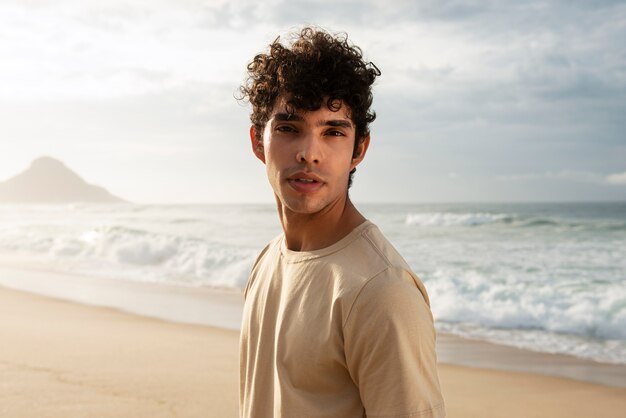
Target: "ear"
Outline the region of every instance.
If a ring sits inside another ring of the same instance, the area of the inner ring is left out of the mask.
[[[262,137],[257,139],[257,129],[253,124],[250,128],[250,138],[253,152],[257,158],[265,164],[265,157],[263,141]]]
[[[350,166],[351,170],[361,163],[364,158],[369,146],[370,142],[370,136],[368,133],[361,141],[356,150],[355,155],[352,159]]]

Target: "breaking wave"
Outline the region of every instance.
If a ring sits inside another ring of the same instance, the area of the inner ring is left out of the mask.
[[[258,249],[248,249],[210,240],[157,233],[121,226],[104,226],[73,233],[56,234],[39,227],[30,227],[28,232],[22,229],[13,233],[4,230],[0,237],[0,250],[35,256],[52,261],[58,266],[71,271],[84,272],[95,275],[144,281],[169,282],[207,286],[243,288]]]

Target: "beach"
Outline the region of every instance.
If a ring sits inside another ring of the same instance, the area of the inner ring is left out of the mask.
[[[363,204],[363,214],[380,228],[427,287],[432,310],[438,332],[541,352],[559,353],[603,363],[626,364],[626,236],[626,203],[418,204]],[[6,276],[25,290],[105,306],[111,301],[122,301],[137,314],[162,317],[162,305],[186,305],[170,312],[184,315],[170,320],[206,325],[205,317],[220,320],[209,325],[237,330],[240,320],[235,301],[239,300],[254,262],[262,248],[282,231],[273,205],[238,204],[210,205],[101,205],[77,204],[69,205],[0,205],[0,265],[58,273],[48,279],[33,281],[17,271]],[[149,292],[143,298],[127,300],[144,282],[161,286],[162,292]],[[78,279],[68,283],[69,276],[104,280],[101,287],[85,289]],[[106,286],[107,281],[117,282],[116,287]]]
[[[59,299],[49,292],[46,296],[0,286],[0,389],[0,417],[237,417],[238,411],[238,330],[168,320],[166,313],[161,319],[129,312],[123,305],[91,301],[92,305]],[[468,342],[456,337],[441,335],[439,341],[445,348],[440,356],[450,360],[456,352],[459,360],[482,366],[474,367],[440,363],[440,377],[449,417],[481,418],[498,417],[616,417],[626,408],[626,388],[540,374],[496,369],[506,363],[519,363],[520,357],[494,344]],[[606,379],[624,382],[624,365],[603,367],[600,363],[584,362],[587,376],[596,373]],[[132,294],[161,293],[162,289],[151,285],[122,290],[132,301]],[[29,276],[33,284],[50,276],[43,272],[23,272],[22,279]],[[520,350],[530,359],[543,359],[546,364],[557,357]],[[0,268],[0,275],[5,285],[12,282],[7,277],[19,270]],[[171,310],[184,310],[185,303],[176,304],[175,297]],[[67,275],[68,283],[79,279]],[[224,295],[219,294],[214,300],[224,300]],[[577,360],[570,358],[569,363],[580,364]],[[206,316],[217,311],[208,309]],[[205,314],[195,312],[199,319]],[[83,283],[95,283],[80,278]],[[83,296],[90,293],[82,288]]]
[[[128,314],[112,309],[88,306],[0,288],[0,417],[8,417],[233,417],[237,416],[238,377],[237,332],[170,322]]]

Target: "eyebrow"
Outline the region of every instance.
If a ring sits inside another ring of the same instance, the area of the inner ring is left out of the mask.
[[[348,120],[338,119],[336,120],[325,120],[321,121],[316,125],[320,126],[324,126],[341,127],[348,129],[352,128],[352,123]]]
[[[302,116],[294,113],[276,113],[273,118],[278,121],[303,121],[304,119]]]
[[[317,126],[323,126],[342,127],[348,129],[353,127],[351,121],[343,119],[334,119],[330,120],[322,120],[317,123]],[[277,121],[304,121],[304,117],[298,114],[294,113],[278,113],[274,115],[273,119]]]

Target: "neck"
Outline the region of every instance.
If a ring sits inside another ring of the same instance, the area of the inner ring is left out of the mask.
[[[287,248],[294,251],[312,251],[327,247],[339,241],[367,219],[354,207],[347,194],[343,199],[333,202],[318,212],[310,214],[295,213],[285,206],[276,198],[279,216],[284,231]]]

